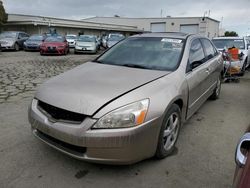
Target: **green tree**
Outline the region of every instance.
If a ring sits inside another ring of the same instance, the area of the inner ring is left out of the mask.
[[[231,37],[236,36],[237,38],[238,34],[234,31],[226,31],[225,34],[225,36],[229,36],[227,37],[233,36]]]
[[[6,14],[2,1],[0,0],[0,26],[7,22],[8,18],[8,14]]]

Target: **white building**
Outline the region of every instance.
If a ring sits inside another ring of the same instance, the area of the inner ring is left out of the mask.
[[[132,26],[136,26],[139,30],[155,32],[178,32],[193,33],[197,34],[198,33],[202,35],[210,38],[217,37],[219,34],[219,26],[220,22],[216,20],[209,17],[175,17],[153,18],[138,18],[116,17],[91,17],[93,18],[82,19],[85,21],[89,21],[98,23],[109,24],[119,24]]]

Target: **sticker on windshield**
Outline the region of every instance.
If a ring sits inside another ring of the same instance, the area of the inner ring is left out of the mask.
[[[182,40],[178,39],[177,39],[164,38],[160,41],[163,42],[176,43],[180,44],[181,42],[182,44]]]

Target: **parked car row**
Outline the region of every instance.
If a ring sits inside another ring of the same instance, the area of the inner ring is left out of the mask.
[[[101,38],[97,38],[96,36],[92,35],[82,35],[78,36],[70,34],[65,36],[61,36],[56,34],[52,35],[49,34],[39,35],[38,34],[29,36],[27,33],[21,32],[7,31],[9,32],[4,32],[0,34],[0,44],[2,50],[14,50],[18,51],[23,48],[26,51],[40,51],[40,55],[49,54],[54,54],[65,55],[69,52],[69,48],[74,48],[74,53],[93,53],[93,54],[97,53],[103,43],[101,42]],[[125,38],[122,34],[110,34],[107,38],[105,48],[109,48],[121,40]]]

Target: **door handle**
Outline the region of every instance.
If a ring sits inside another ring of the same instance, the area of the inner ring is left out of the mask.
[[[205,72],[209,74],[210,72],[210,68],[206,68],[206,71]]]
[[[247,157],[243,154],[241,150],[242,148],[243,143],[246,142],[250,142],[250,133],[246,133],[240,140],[238,144],[236,149],[235,158],[236,164],[240,167],[244,166],[246,163]]]

